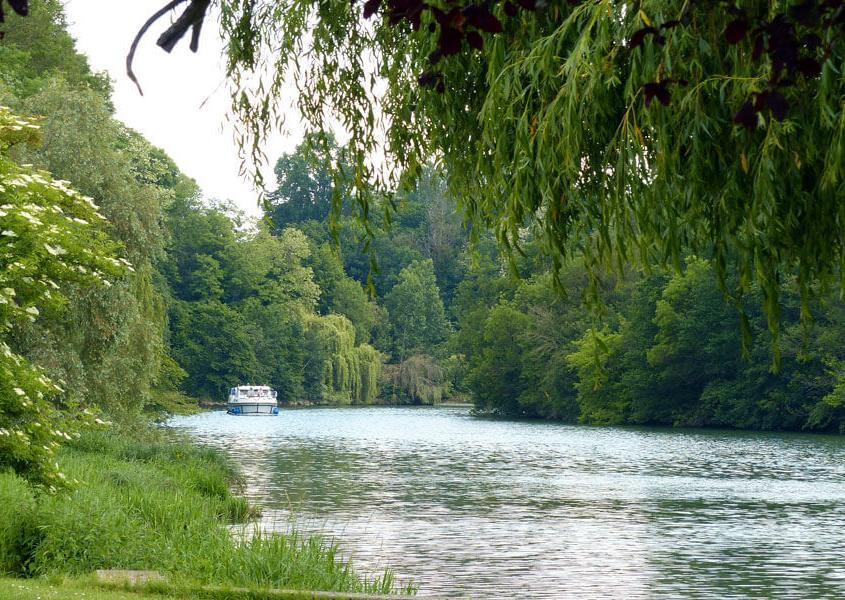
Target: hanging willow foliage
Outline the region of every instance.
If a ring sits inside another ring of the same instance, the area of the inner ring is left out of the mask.
[[[312,316],[308,321],[306,329],[307,345],[311,350],[310,360],[316,361],[320,380],[319,398],[312,398],[324,402],[346,404],[371,404],[378,392],[378,382],[382,361],[382,355],[368,344],[355,345],[355,329],[350,320],[341,315],[331,314],[326,316]]]
[[[599,267],[629,263],[680,266],[684,252],[713,257],[719,280],[737,304],[755,282],[761,286],[772,333],[777,336],[779,284],[794,276],[806,304],[816,282],[842,281],[845,258],[845,21],[842,2],[768,2],[706,3],[675,0],[553,2],[517,12],[512,4],[483,3],[499,25],[470,26],[465,8],[455,13],[453,3],[425,2],[426,10],[396,16],[398,2],[367,4],[375,19],[363,20],[361,6],[348,0],[222,0],[223,27],[229,41],[229,66],[235,91],[233,108],[243,124],[241,144],[260,159],[260,142],[280,117],[276,103],[286,82],[295,84],[299,92],[298,107],[310,129],[321,130],[335,116],[349,133],[353,188],[365,215],[374,189],[390,191],[419,172],[420,164],[435,157],[449,172],[449,188],[470,223],[494,228],[504,249],[518,249],[521,230],[533,224],[557,269],[570,254],[583,253],[596,282]],[[736,269],[738,282],[727,289],[727,270]],[[454,29],[458,39],[443,39],[445,27]]]

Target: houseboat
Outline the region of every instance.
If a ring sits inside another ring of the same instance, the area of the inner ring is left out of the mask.
[[[243,385],[230,389],[227,404],[227,413],[233,415],[277,415],[279,411],[276,391],[267,386],[249,385]]]

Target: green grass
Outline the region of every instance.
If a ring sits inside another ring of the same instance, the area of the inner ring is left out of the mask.
[[[100,589],[84,581],[66,581],[56,580],[0,578],[0,600],[134,600],[154,598],[158,600],[176,600],[177,596],[138,593],[126,591]]]
[[[313,600],[312,592],[306,590],[299,593],[281,593],[256,589],[247,590],[222,586],[211,589],[184,587],[162,584],[130,589],[120,586],[107,586],[90,578],[72,579],[55,577],[47,579],[25,579],[0,577],[0,600],[189,600]]]
[[[79,481],[75,490],[55,495],[35,493],[22,479],[10,473],[0,473],[0,572],[20,577],[84,576],[99,568],[160,570],[174,584],[190,586],[209,585],[380,593],[395,593],[400,589],[389,572],[373,577],[364,577],[338,555],[336,547],[315,536],[260,534],[238,543],[226,526],[252,517],[254,509],[230,491],[240,486],[239,476],[222,454],[155,430],[131,437],[126,434],[108,433],[89,434],[61,451],[60,464],[69,479]]]

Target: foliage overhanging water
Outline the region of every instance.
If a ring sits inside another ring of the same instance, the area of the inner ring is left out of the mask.
[[[374,571],[390,565],[399,579],[414,578],[423,596],[454,591],[474,598],[529,597],[842,597],[845,585],[845,439],[826,436],[738,432],[576,427],[538,422],[484,420],[471,417],[465,408],[343,408],[284,410],[279,418],[231,417],[220,411],[173,419],[170,424],[187,430],[204,442],[226,449],[240,464],[249,481],[248,496],[264,508],[263,526],[285,530],[294,522],[299,530],[322,531],[337,538],[359,568]]]

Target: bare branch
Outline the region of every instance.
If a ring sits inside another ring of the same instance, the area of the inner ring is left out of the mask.
[[[197,52],[200,33],[207,9],[212,0],[171,0],[168,4],[157,11],[147,20],[138,32],[131,46],[126,58],[126,64],[127,74],[131,81],[137,86],[139,93],[143,95],[142,89],[135,75],[132,67],[135,53],[139,43],[150,27],[160,18],[184,2],[191,2],[184,11],[161,35],[156,43],[167,52],[171,51],[188,30],[192,29],[190,48],[193,52]]]
[[[157,44],[169,53],[186,33],[188,29],[193,28],[192,37],[190,47],[192,51],[197,52],[199,34],[207,9],[212,0],[190,0],[190,4],[185,10],[163,34],[157,39]]]
[[[139,43],[150,27],[154,23],[164,15],[179,5],[188,0],[173,0],[157,11],[145,22],[136,35],[132,43],[126,58],[126,70],[128,78],[135,84],[139,92],[143,97],[143,91],[134,73],[132,66],[136,50]]]

